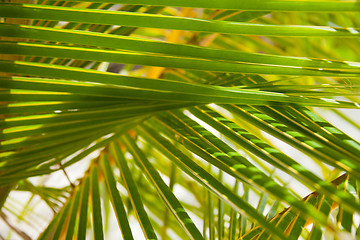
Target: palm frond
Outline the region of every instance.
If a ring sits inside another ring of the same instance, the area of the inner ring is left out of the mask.
[[[71,2],[42,0],[17,2],[11,0],[0,4],[0,198],[1,220],[8,229],[0,229],[2,239],[10,239],[15,235],[25,239],[108,239],[114,231],[121,232],[123,239],[281,239],[320,239],[328,233],[338,238],[359,236],[358,215],[360,211],[358,184],[360,177],[360,142],[352,137],[359,133],[359,123],[341,109],[350,109],[357,114],[360,106],[359,91],[360,61],[356,53],[359,49],[359,4],[354,1],[234,1],[142,0]],[[341,119],[339,124],[328,121],[326,113],[318,108],[329,109]],[[67,183],[51,186],[55,174],[60,174]],[[21,206],[16,199],[17,194],[27,194],[31,198]],[[48,214],[42,217],[36,206],[47,206]],[[345,123],[352,127],[355,134],[342,130]],[[37,222],[46,222],[40,227],[31,225]],[[75,169],[82,164],[85,170]]]

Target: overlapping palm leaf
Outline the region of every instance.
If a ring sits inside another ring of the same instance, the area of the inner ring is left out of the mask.
[[[336,109],[359,109],[359,88],[360,64],[355,53],[359,48],[358,2],[324,1],[151,1],[143,0],[83,2],[45,1],[20,3],[9,1],[0,5],[1,20],[0,65],[1,138],[0,155],[0,207],[4,204],[1,217],[14,234],[23,238],[56,239],[86,239],[91,236],[95,239],[105,239],[115,228],[108,222],[115,220],[124,239],[138,239],[137,229],[141,229],[146,239],[319,239],[326,235],[358,237],[357,218],[360,208],[357,182],[360,178],[360,144],[328,121],[318,109],[333,109],[344,121],[356,126],[356,122]],[[12,193],[25,191],[32,195],[29,204],[37,198],[53,211],[53,218],[33,233],[22,231],[7,219],[15,216],[25,222],[37,218],[14,206]],[[35,183],[35,179],[61,172],[71,179],[70,166],[88,162],[86,171],[64,188],[46,187],[47,181]],[[289,156],[272,141],[274,137],[302,153]],[[321,169],[321,174],[302,161],[304,157]],[[290,178],[296,187],[287,185]]]

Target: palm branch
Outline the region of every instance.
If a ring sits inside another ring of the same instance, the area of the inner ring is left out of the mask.
[[[233,1],[227,0],[201,1],[178,0],[68,1],[39,0],[10,1],[1,2],[0,43],[1,136],[0,143],[0,203],[2,227],[0,233],[1,239],[112,239],[122,235],[123,239],[347,239],[359,237],[359,216],[360,208],[358,183],[360,179],[359,108],[359,90],[360,62],[356,53],[359,49],[358,3],[350,1]]]

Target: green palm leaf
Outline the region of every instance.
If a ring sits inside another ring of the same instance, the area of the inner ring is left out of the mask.
[[[16,235],[26,239],[107,239],[121,234],[123,239],[277,239],[320,239],[326,235],[358,237],[360,161],[359,124],[356,119],[360,107],[359,92],[360,60],[356,54],[359,50],[359,3],[352,1],[246,1],[131,0],[117,1],[11,1],[0,4],[0,218],[0,239],[12,239]],[[19,200],[18,194],[29,196],[28,200]],[[38,206],[45,206],[48,210],[38,211]],[[339,124],[328,116],[337,116]],[[353,130],[343,128],[347,123]]]

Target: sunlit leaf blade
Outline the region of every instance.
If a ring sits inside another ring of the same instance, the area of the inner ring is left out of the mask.
[[[224,210],[224,204],[222,200],[220,199],[218,199],[218,209],[217,220],[218,224],[217,225],[218,233],[217,235],[219,240],[222,240],[224,236],[224,215],[225,217]],[[222,181],[223,175],[221,171],[220,170],[218,178],[221,183]]]
[[[138,189],[129,169],[126,161],[120,148],[118,144],[112,142],[111,146],[112,154],[119,169],[120,169],[122,178],[126,187],[133,205],[136,212],[144,233],[147,239],[157,239],[157,237],[147,214],[144,208],[143,202],[141,199]]]
[[[230,218],[231,224],[230,222],[229,234],[229,238],[230,240],[234,240],[235,239],[235,235],[237,227],[237,215],[235,211],[233,210],[232,210]]]
[[[224,21],[206,20],[202,20],[190,18],[166,16],[162,15],[134,13],[128,12],[115,12],[109,13],[108,11],[100,10],[70,8],[27,4],[17,5],[4,4],[0,10],[0,14],[5,17],[39,19],[48,19],[58,21],[80,22],[97,24],[122,25],[133,27],[162,28],[167,29],[196,31],[211,32],[231,34],[261,35],[279,36],[283,36],[340,37],[359,37],[359,32],[355,29],[355,33],[346,29],[339,28],[303,26],[290,26],[268,25],[245,23],[236,23]]]
[[[224,1],[220,0],[209,2],[205,0],[199,0],[195,2],[190,0],[182,1],[184,0],[125,0],[120,3],[146,5],[168,6],[181,7],[206,8],[224,9],[245,10],[250,10],[261,11],[265,10],[270,11],[327,11],[331,12],[344,11],[360,11],[360,7],[357,3],[352,1],[346,2],[336,2],[306,1],[278,1],[274,0],[266,1],[256,0],[251,1],[247,0],[239,2],[236,2],[229,0]],[[103,0],[97,0],[93,2],[103,2]],[[111,1],[114,3],[118,3],[118,1]]]
[[[161,230],[161,236],[159,236],[163,239],[166,239],[168,234],[167,235],[168,229],[172,229],[171,228],[168,223],[169,221],[169,212],[168,208],[166,208],[163,214],[163,221],[164,223]],[[174,187],[177,181],[177,175],[176,177],[177,170],[177,166],[173,163],[169,163],[171,164],[171,168],[169,176],[170,176],[169,184],[168,184],[171,191],[174,191]],[[186,206],[189,207],[189,205]]]
[[[70,240],[73,239],[74,232],[76,224],[78,209],[79,209],[79,205],[81,193],[81,188],[77,188],[74,192],[75,192],[74,200],[73,201],[70,212],[67,226],[66,235],[66,240]]]
[[[116,186],[116,182],[110,165],[108,157],[106,155],[102,157],[101,161],[102,173],[104,174],[105,180],[109,193],[113,208],[115,209],[116,216],[124,239],[133,239],[133,237],[127,217],[127,216],[122,199]]]
[[[315,69],[311,66],[306,68],[297,66],[285,65],[283,60],[283,65],[277,66],[271,59],[264,63],[245,62],[219,61],[224,59],[218,59],[182,58],[176,56],[156,55],[152,55],[135,52],[126,52],[94,49],[53,45],[47,45],[28,43],[0,43],[0,53],[5,54],[50,57],[73,58],[82,60],[112,62],[126,64],[135,64],[175,68],[179,68],[208,71],[242,73],[247,73],[251,74],[255,73],[264,74],[291,75],[324,76],[347,76],[354,77],[360,74],[359,68],[351,65],[351,63],[337,64],[342,67],[333,69],[323,69],[328,65],[336,67],[338,65],[323,64],[314,64]],[[305,60],[301,65],[308,64]],[[357,62],[352,64],[356,66]]]
[[[86,239],[86,230],[88,219],[88,207],[89,199],[90,193],[89,195],[90,189],[90,183],[89,176],[86,176],[83,181],[82,186],[81,198],[79,216],[79,221],[77,235],[78,233],[77,239],[82,240]]]
[[[209,220],[208,224],[209,232],[208,237],[210,240],[214,240],[215,238],[215,232],[214,215],[214,211],[213,198],[210,192],[207,192],[207,215],[206,215]]]
[[[101,205],[99,189],[98,166],[94,166],[91,170],[90,180],[91,190],[91,197],[92,217],[92,225],[93,229],[94,239],[98,240],[99,239],[104,239],[103,226],[102,216],[101,209]]]
[[[351,232],[351,230],[353,222],[353,215],[344,209],[342,208],[340,208],[339,211],[339,217],[338,221],[341,222],[341,225],[345,231],[350,232]],[[340,217],[341,215],[341,219]]]

